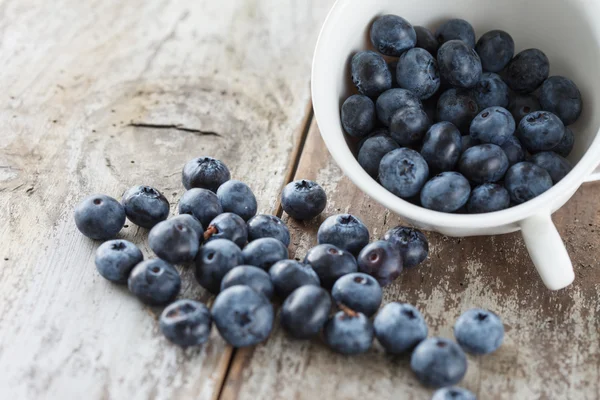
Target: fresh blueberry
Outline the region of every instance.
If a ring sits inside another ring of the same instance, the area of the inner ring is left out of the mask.
[[[195,230],[190,225],[179,220],[167,220],[159,223],[151,229],[148,238],[148,242],[149,246],[159,258],[173,264],[184,264],[190,262],[195,258],[198,251],[200,241]]]
[[[358,162],[367,173],[372,177],[376,179],[378,177],[379,167],[382,158],[391,151],[400,147],[388,134],[379,133],[366,139],[358,151]]]
[[[268,270],[272,265],[281,260],[288,259],[289,256],[287,247],[279,240],[272,238],[262,238],[253,241],[247,244],[242,251],[243,262],[248,265],[252,265],[263,269],[264,270]]]
[[[458,40],[463,42],[471,48],[475,48],[475,33],[473,28],[470,23],[462,19],[450,19],[442,24],[436,31],[435,35],[440,45],[453,40]]]
[[[223,213],[223,209],[220,201],[216,194],[207,189],[193,188],[184,193],[179,202],[178,210],[180,214],[189,214],[193,216],[201,223],[203,227],[207,227],[215,217]]]
[[[492,144],[481,144],[473,147],[465,151],[460,158],[458,166],[461,173],[472,182],[479,183],[495,182],[501,180],[509,166],[508,159],[505,152],[499,146]]]
[[[556,153],[566,158],[571,152],[573,148],[574,142],[574,135],[572,131],[569,127],[565,127],[564,135],[559,144],[551,149]]]
[[[320,287],[312,285],[306,285],[298,288],[289,295],[284,302],[281,308],[280,321],[283,328],[293,337],[299,339],[307,339],[319,333],[326,322],[328,318],[332,303],[329,295],[327,291]]]
[[[562,76],[551,76],[543,82],[540,90],[539,99],[542,109],[553,113],[559,117],[565,125],[569,125],[575,122],[581,114],[582,110],[582,100],[580,91],[573,81]]]
[[[411,268],[416,266],[422,262],[427,258],[429,248],[426,236],[418,229],[402,226],[398,226],[389,230],[384,234],[384,239],[397,247],[400,253],[404,268]]]
[[[521,143],[517,137],[512,135],[507,138],[507,140],[502,144],[501,148],[505,153],[507,157],[509,162],[509,167],[519,162],[524,161],[526,155]]]
[[[169,212],[169,203],[165,197],[157,190],[148,186],[135,186],[126,191],[123,196],[121,201],[127,217],[133,223],[139,226],[149,229],[163,220],[167,219]]]
[[[392,87],[392,78],[385,59],[380,55],[372,51],[360,51],[354,55],[351,61],[351,70],[352,80],[360,93],[369,97],[374,98]]]
[[[201,247],[195,260],[195,275],[196,279],[200,285],[213,294],[219,293],[222,281],[226,274],[237,266],[242,264],[243,260],[241,249],[236,244],[229,240],[223,239],[216,239],[205,244]]]
[[[565,133],[565,127],[561,120],[555,115],[546,111],[536,111],[525,116],[518,125],[518,132],[519,138],[524,146],[531,152],[545,151],[550,150],[560,144]]]
[[[246,265],[242,265],[233,268],[222,278],[220,290],[222,291],[232,286],[239,285],[246,285],[259,292],[269,299],[273,296],[274,288],[273,284],[268,273],[262,269],[254,266]]]
[[[492,143],[500,146],[505,143],[508,138],[514,134],[515,130],[515,122],[513,117],[509,111],[501,107],[495,106],[484,109],[476,116],[471,123],[470,130],[470,135],[484,143]]]
[[[558,183],[563,178],[571,171],[572,167],[571,163],[563,157],[552,151],[545,152],[541,152],[533,155],[529,161],[547,171],[551,177],[554,184]]]
[[[464,134],[469,133],[470,124],[474,117],[478,114],[479,110],[477,103],[471,92],[465,90],[452,88],[444,92],[440,97],[438,101],[436,114],[438,121],[447,121],[452,123]]]
[[[261,238],[272,237],[282,242],[287,247],[290,243],[290,233],[285,223],[279,218],[273,215],[265,214],[260,214],[253,217],[247,222],[248,232],[248,240],[253,241]]]
[[[256,198],[249,186],[242,182],[237,180],[229,180],[221,185],[217,191],[217,196],[222,206],[224,212],[230,212],[238,215],[245,221],[246,221],[256,215],[257,209],[257,203]]]
[[[132,269],[143,260],[143,255],[139,248],[134,244],[125,240],[110,240],[99,246],[96,252],[95,263],[97,269],[101,276],[110,281],[117,283],[126,283]]]
[[[546,170],[530,162],[521,162],[512,166],[507,172],[504,180],[505,186],[510,195],[512,202],[520,204],[538,196],[552,187],[552,178]]]
[[[490,107],[496,106],[505,108],[509,106],[510,96],[509,88],[499,75],[489,72],[482,74],[481,79],[473,89],[473,94],[480,110]]]
[[[419,143],[431,125],[431,121],[425,110],[419,107],[405,107],[396,111],[392,116],[390,122],[390,135],[395,141],[395,143],[405,146],[413,146]]]
[[[464,377],[467,367],[467,360],[465,354],[458,344],[444,338],[433,337],[422,341],[414,350],[411,357],[411,368],[423,385],[437,388],[456,384]]]
[[[430,169],[434,171],[446,171],[453,170],[460,157],[462,147],[462,143],[460,131],[451,123],[446,121],[434,124],[426,133],[421,150],[421,154],[428,164]]]
[[[469,213],[484,213],[502,210],[508,208],[510,204],[510,196],[507,190],[501,185],[494,183],[485,183],[473,189],[467,205],[467,209]]]
[[[310,265],[293,260],[283,260],[276,263],[270,268],[269,273],[271,280],[272,281],[276,292],[281,298],[285,298],[298,288],[305,285],[309,285],[320,286],[320,281],[319,277],[315,271]]]
[[[217,239],[227,239],[232,241],[241,248],[247,243],[248,233],[246,222],[241,217],[236,214],[230,213],[223,213],[214,218],[210,223],[204,234],[205,241],[209,241]]]
[[[364,273],[352,273],[343,276],[338,279],[333,286],[332,291],[332,296],[335,302],[349,308],[354,311],[362,313],[368,317],[374,315],[378,310],[382,300],[382,289],[378,282],[371,276]]]
[[[512,99],[509,104],[508,109],[512,114],[514,119],[517,126],[524,117],[529,114],[533,112],[541,110],[541,106],[537,98],[534,94],[516,94]]]
[[[465,88],[472,88],[480,81],[482,73],[482,67],[479,57],[473,48],[459,40],[450,40],[441,45],[438,51],[437,57],[439,70],[441,77],[450,84],[456,87]]]
[[[413,306],[409,304],[396,302],[392,302],[385,305],[376,316],[374,320],[374,325],[375,335],[380,343],[389,354],[401,354],[411,351],[421,342],[427,338],[428,328],[426,323],[421,313]]]
[[[369,134],[374,128],[376,120],[375,105],[373,101],[367,96],[355,94],[349,97],[343,104],[341,110],[341,119],[343,127],[347,134],[354,137],[363,137]]]
[[[161,259],[153,259],[139,262],[133,269],[128,279],[128,289],[144,303],[153,306],[163,305],[172,302],[178,294],[181,288],[181,281],[179,273],[172,265]]]
[[[515,91],[521,93],[530,93],[537,89],[549,76],[549,61],[546,55],[538,49],[528,49],[520,52],[510,61],[506,68],[506,76],[505,80],[509,87]]]
[[[365,246],[357,258],[358,269],[359,271],[373,276],[380,286],[385,286],[393,282],[400,274],[403,268],[403,263],[399,248],[395,245],[387,241],[379,240]]]
[[[374,333],[373,324],[365,314],[355,312],[351,310],[339,311],[328,320],[324,328],[324,339],[328,346],[334,351],[342,354],[351,355],[363,353],[369,350],[372,344]]]
[[[339,214],[328,217],[319,227],[317,235],[318,244],[331,244],[343,250],[346,250],[356,256],[369,241],[369,232],[366,226],[357,218],[349,214]]]
[[[481,60],[482,66],[484,71],[499,72],[503,70],[513,57],[515,49],[514,40],[507,32],[500,30],[492,30],[482,35],[477,42],[475,48]]]
[[[212,309],[212,318],[219,332],[225,341],[234,347],[243,347],[255,345],[266,340],[272,330],[274,315],[273,308],[267,297],[247,286],[238,285],[227,288],[216,297]]]
[[[108,195],[96,194],[85,198],[75,207],[74,214],[75,223],[80,232],[89,238],[97,240],[105,240],[114,238],[124,225],[126,217],[125,211],[122,205],[116,200]]]
[[[186,163],[182,171],[182,182],[185,188],[188,190],[192,188],[204,188],[216,192],[219,186],[231,178],[229,170],[225,164],[219,160],[209,157],[204,156],[193,159]]]
[[[437,211],[446,212],[455,212],[467,203],[471,190],[469,182],[464,176],[457,172],[449,171],[435,176],[424,185],[420,197],[423,207]]]
[[[212,320],[210,312],[204,304],[188,299],[183,299],[170,304],[162,313],[160,317],[160,328],[162,333],[168,340],[177,345],[184,347],[201,345],[207,341],[210,335]]]
[[[417,152],[408,148],[399,148],[388,153],[382,158],[379,169],[379,178],[382,185],[388,190],[397,196],[403,198],[410,198],[418,194],[428,178],[429,174],[429,168],[427,163],[423,157]]]
[[[344,275],[358,271],[358,267],[354,256],[349,252],[342,250],[331,244],[320,244],[310,249],[305,256],[304,262],[312,267],[319,277],[321,285],[327,289],[331,288],[337,279]]]
[[[195,231],[199,239],[199,242],[203,242],[203,238],[204,230],[202,225],[197,218],[189,214],[181,214],[171,218],[171,221],[178,221],[184,224],[187,224],[191,229]]]
[[[482,143],[478,140],[473,138],[469,135],[462,135],[461,138],[461,151],[463,152],[470,148],[480,144]]]
[[[422,104],[416,95],[412,92],[406,89],[399,88],[395,88],[386,91],[377,98],[376,103],[376,110],[379,120],[383,125],[388,126],[390,125],[392,116],[399,110],[402,108],[422,108]]]
[[[442,388],[437,390],[433,395],[432,400],[476,400],[476,397],[473,393],[466,389],[454,386],[452,387]]]
[[[416,47],[426,49],[432,56],[437,57],[437,52],[439,44],[433,33],[428,29],[424,27],[420,26],[414,26],[414,31],[415,29],[417,39],[416,43]]]
[[[315,182],[303,179],[291,182],[284,187],[281,197],[281,204],[284,211],[293,218],[299,220],[308,220],[313,218],[320,214],[325,208],[327,201],[327,197],[325,192],[321,186]]]
[[[377,18],[373,23],[370,30],[370,34],[371,42],[376,49],[381,53],[388,56],[399,56],[407,50],[415,46],[417,39],[415,30],[410,23],[403,18],[395,15],[384,15]]]
[[[422,100],[430,98],[439,88],[440,84],[440,78],[436,59],[425,49],[417,48],[413,48],[402,54],[399,60],[396,74],[398,83],[400,87],[412,91],[418,98]]]
[[[499,348],[502,343],[504,335],[504,327],[500,318],[494,313],[490,311],[482,309],[475,308],[467,311],[458,318],[454,326],[454,334],[457,341],[463,349],[472,354],[488,354],[493,352]]]

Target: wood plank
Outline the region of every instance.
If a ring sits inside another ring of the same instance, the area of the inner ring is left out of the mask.
[[[430,334],[452,338],[452,325],[460,313],[472,307],[484,307],[496,311],[503,319],[507,332],[505,342],[499,351],[489,356],[469,357],[469,369],[462,385],[477,393],[479,399],[594,399],[599,397],[599,339],[600,322],[597,298],[599,277],[600,217],[596,200],[600,194],[600,184],[588,184],[583,186],[566,206],[556,213],[554,219],[565,240],[576,270],[577,278],[573,286],[557,292],[547,291],[538,278],[519,234],[456,239],[428,232],[431,250],[429,259],[418,268],[404,272],[400,279],[385,290],[384,302],[399,301],[414,303],[424,314],[430,328]],[[355,357],[345,357],[330,352],[320,340],[306,341],[291,340],[277,327],[266,344],[238,353],[231,368],[222,397],[228,399],[307,399],[324,398],[347,399],[367,398],[388,399],[425,399],[433,392],[422,387],[409,371],[409,357],[387,357],[377,343],[369,353]],[[374,240],[402,221],[360,192],[342,173],[329,156],[314,122],[295,177],[313,179],[323,185],[329,197],[329,203],[323,215],[311,222],[303,223],[288,220],[292,233],[292,254],[301,260],[309,248],[316,244],[316,232],[323,219],[335,213],[351,212],[367,223]]]

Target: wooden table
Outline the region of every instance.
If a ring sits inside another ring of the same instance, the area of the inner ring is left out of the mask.
[[[377,345],[367,354],[350,358],[334,354],[318,341],[292,341],[276,328],[267,342],[255,348],[232,350],[214,330],[207,346],[184,351],[168,343],[158,331],[157,318],[161,310],[143,306],[122,287],[112,285],[98,275],[92,262],[97,244],[78,233],[71,217],[74,204],[83,196],[96,192],[117,196],[134,184],[150,184],[162,190],[171,202],[173,212],[182,193],[180,170],[187,159],[208,154],[226,161],[235,178],[248,182],[258,196],[260,212],[282,214],[277,200],[282,187],[291,179],[310,178],[324,185],[330,200],[323,216],[306,224],[288,221],[292,232],[291,254],[300,259],[316,241],[315,233],[323,217],[349,211],[367,223],[374,239],[402,221],[359,192],[328,156],[312,116],[309,86],[311,56],[318,30],[333,0],[110,1],[40,0],[7,0],[0,3],[2,97],[0,155],[0,398],[6,399],[290,399],[427,399],[432,392],[420,386],[408,369],[408,359],[388,357]],[[599,217],[597,203],[600,185],[586,184],[554,218],[564,238],[576,269],[576,283],[564,291],[548,292],[539,281],[519,235],[457,239],[430,233],[431,253],[425,265],[407,272],[385,292],[385,301],[413,302],[424,313],[432,334],[451,337],[453,322],[462,311],[475,306],[490,308],[503,316],[507,333],[503,347],[490,357],[469,357],[469,370],[462,384],[477,393],[480,399],[600,399]],[[196,284],[190,269],[183,269],[183,296],[210,302],[212,298]],[[135,242],[149,255],[145,230],[129,224],[120,236]]]

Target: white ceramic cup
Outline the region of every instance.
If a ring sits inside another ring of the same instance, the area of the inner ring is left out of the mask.
[[[600,172],[594,171],[600,160],[600,78],[598,74],[600,61],[600,2],[593,0],[457,0],[451,1],[429,0],[337,0],[323,25],[315,50],[312,69],[312,93],[314,112],[322,136],[332,156],[347,176],[364,192],[378,202],[418,227],[451,236],[496,235],[521,230],[528,250],[535,266],[546,286],[554,290],[568,286],[574,279],[573,267],[564,245],[551,219],[551,214],[567,202],[583,182],[600,179]],[[348,61],[355,52],[369,48],[368,31],[374,18],[386,14],[395,14],[405,18],[414,25],[426,26],[434,31],[440,23],[450,18],[464,18],[473,25],[478,37],[485,32],[494,29],[501,29],[510,33],[514,39],[516,52],[529,48],[540,48],[550,59],[551,75],[563,75],[573,80],[581,91],[584,103],[582,117],[571,127],[575,135],[575,146],[569,158],[574,165],[573,170],[557,184],[545,193],[523,204],[497,212],[475,215],[441,213],[416,206],[397,197],[371,178],[358,163],[344,135],[340,119],[340,106],[352,91]]]

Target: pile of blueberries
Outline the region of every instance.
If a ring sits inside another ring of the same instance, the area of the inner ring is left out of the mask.
[[[512,37],[502,30],[492,30],[482,35],[477,42],[473,27],[463,19],[452,19],[442,24],[434,34],[426,28],[412,25],[400,16],[384,15],[374,21],[370,30],[370,39],[376,51],[360,51],[351,58],[351,74],[358,93],[347,98],[341,108],[341,122],[348,136],[362,139],[358,144],[358,161],[365,171],[397,196],[429,209],[443,212],[474,213],[493,212],[523,203],[543,193],[563,178],[572,168],[567,158],[573,147],[575,134],[567,127],[578,119],[582,111],[582,96],[574,82],[563,76],[549,76],[549,59],[540,49],[526,49],[514,56],[515,46]]]

